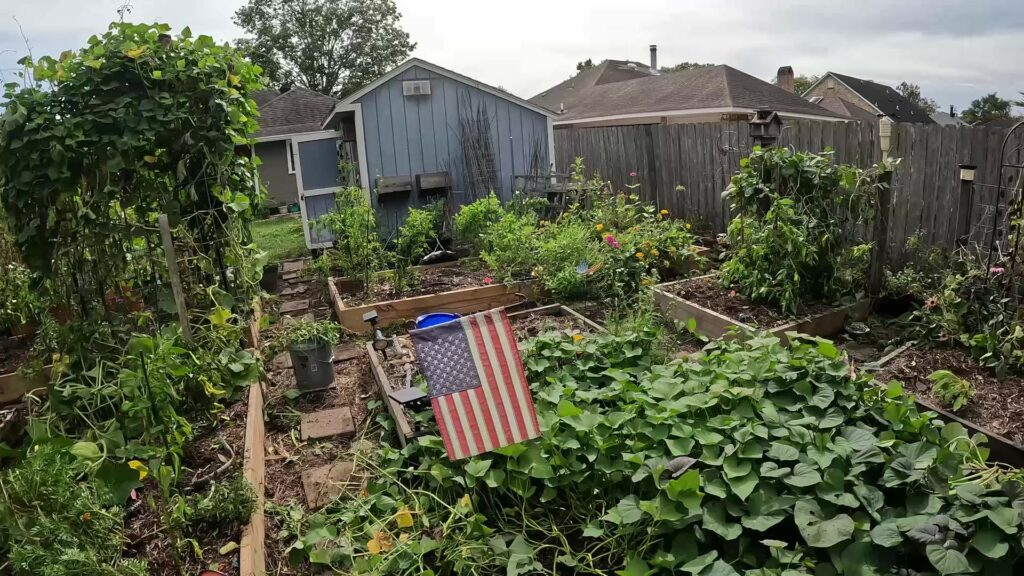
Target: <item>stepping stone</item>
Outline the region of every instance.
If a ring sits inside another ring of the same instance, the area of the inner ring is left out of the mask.
[[[288,352],[282,352],[275,357],[272,362],[271,365],[272,370],[282,370],[289,369],[293,367],[291,356]]]
[[[291,282],[299,277],[299,273],[296,271],[285,273],[280,276],[280,279],[285,280]]]
[[[301,476],[302,483],[308,507],[311,510],[318,509],[335,499],[345,491],[357,488],[360,484],[359,478],[353,478],[354,466],[352,462],[338,462],[303,472]]]
[[[280,292],[280,296],[290,296],[304,293],[308,290],[309,286],[308,284],[298,284],[285,289]]]
[[[309,260],[301,259],[297,260],[286,261],[281,264],[281,273],[287,273],[296,272],[301,270],[305,268]]]
[[[346,406],[339,408],[329,409],[310,414],[302,414],[300,428],[300,436],[301,440],[326,438],[338,436],[342,439],[352,438],[355,434],[355,427],[350,408]]]
[[[310,305],[310,300],[306,299],[307,300],[299,300],[282,303],[278,311],[283,314],[304,311],[308,309]]]
[[[360,357],[365,353],[365,349],[356,344],[348,343],[336,346],[334,350],[334,362],[343,362],[355,359]]]

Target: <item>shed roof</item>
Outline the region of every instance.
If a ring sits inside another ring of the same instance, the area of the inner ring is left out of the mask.
[[[806,101],[799,96],[727,65],[717,65],[596,85],[574,91],[575,97],[565,104],[565,111],[556,118],[557,123],[599,118],[684,111],[712,110],[716,111],[770,109],[778,112],[839,119],[845,117]]]
[[[260,107],[259,130],[255,137],[262,138],[318,131],[322,129],[322,124],[339,100],[306,88],[297,87],[265,101]],[[254,97],[266,98],[267,95],[257,92]]]

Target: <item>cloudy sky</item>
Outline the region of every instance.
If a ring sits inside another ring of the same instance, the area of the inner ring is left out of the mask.
[[[1005,98],[1018,98],[1024,86],[1024,4],[1021,0],[861,0],[853,1],[789,0],[732,0],[724,3],[701,0],[444,0],[397,0],[405,28],[418,44],[415,55],[528,98],[571,75],[578,60],[613,58],[647,61],[649,44],[659,45],[659,64],[671,65],[681,61],[724,63],[770,81],[779,65],[792,65],[797,74],[818,74],[830,70],[893,85],[905,79],[921,85],[923,93],[947,108],[951,104],[962,110],[974,98],[995,91]],[[91,34],[104,30],[124,0],[0,0],[0,66],[9,82],[25,49],[18,21],[35,55],[56,54],[65,49],[80,47]],[[230,40],[242,34],[232,23],[232,13],[245,0],[135,0],[130,18],[137,21],[166,21],[176,28],[189,25],[195,33],[207,33],[220,40]]]

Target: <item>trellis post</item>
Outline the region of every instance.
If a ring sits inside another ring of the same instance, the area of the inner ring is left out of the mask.
[[[892,200],[892,182],[893,172],[891,167],[883,163],[883,171],[879,174],[876,186],[877,200],[873,224],[873,235],[874,241],[868,275],[868,293],[873,298],[880,296],[883,288],[885,266],[888,256],[888,229]]]
[[[960,193],[958,206],[957,221],[956,240],[958,249],[966,247],[970,237],[970,231],[971,215],[973,204],[975,175],[977,166],[968,164],[959,164],[960,182]]]
[[[160,214],[158,219],[162,241],[165,253],[172,291],[182,331],[183,338],[188,342],[192,342],[192,336],[185,296],[179,271],[177,259],[168,218],[166,214]]]

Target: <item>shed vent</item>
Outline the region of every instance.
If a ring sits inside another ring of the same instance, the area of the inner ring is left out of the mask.
[[[403,81],[403,95],[408,96],[427,95],[431,94],[430,80],[417,80],[415,81]]]

